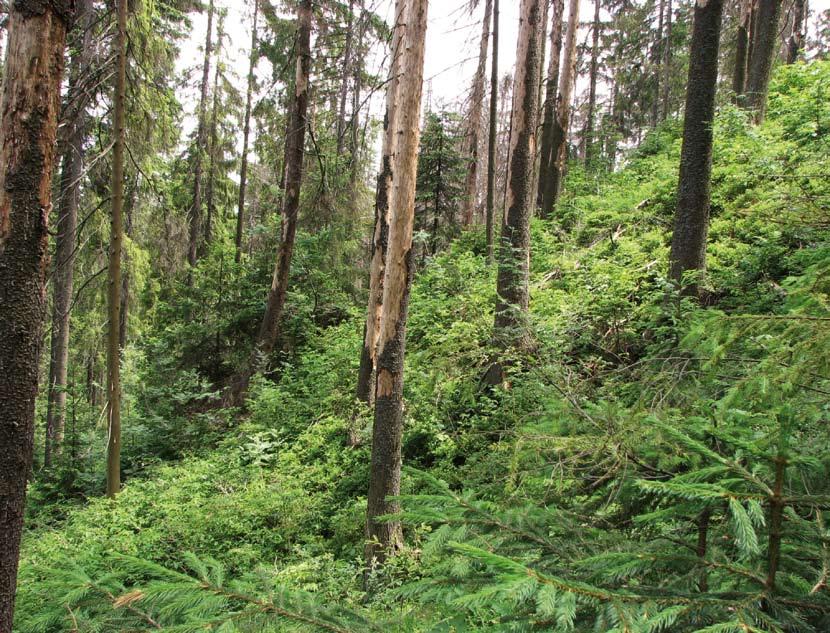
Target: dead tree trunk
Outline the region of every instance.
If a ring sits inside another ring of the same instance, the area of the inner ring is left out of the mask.
[[[66,32],[75,3],[68,0],[55,0],[49,3],[32,0],[18,0],[10,5],[9,35],[0,110],[0,280],[0,421],[0,585],[0,631],[11,632],[27,481],[32,465],[35,403],[45,310],[45,276],[48,264],[48,225]]]
[[[550,171],[551,153],[554,140],[554,133],[556,110],[556,105],[562,44],[562,29],[564,14],[564,0],[553,0],[553,8],[551,26],[551,49],[546,81],[546,90],[543,115],[540,168],[536,203],[537,207],[542,208],[544,200],[544,193]]]
[[[530,222],[533,203],[532,177],[535,154],[537,125],[539,116],[538,85],[541,70],[542,0],[522,0],[513,97],[513,111],[508,172],[508,190],[499,251],[499,266],[497,280],[497,297],[495,310],[494,341],[501,347],[528,348],[530,337],[525,320],[529,302]]]
[[[257,24],[259,9],[259,0],[254,0],[254,10],[251,37],[251,49],[249,63],[249,69],[247,81],[246,102],[243,129],[243,146],[241,158],[239,195],[235,243],[235,260],[238,264],[241,260],[245,212],[245,207],[247,188],[249,141],[250,141],[250,126],[252,111],[252,101],[255,78],[254,73],[257,59],[258,37]]]
[[[397,513],[400,505],[389,497],[400,495],[403,423],[403,371],[410,288],[414,270],[412,243],[415,205],[415,192],[420,136],[420,121],[428,0],[410,0],[406,3],[401,52],[401,77],[397,87],[398,99],[395,128],[397,138],[392,167],[393,185],[390,196],[388,254],[384,276],[383,302],[378,343],[376,388],[370,478],[367,500],[367,545],[365,551],[367,566],[383,561],[400,547],[402,536],[400,522],[377,521],[378,516]]]
[[[488,161],[486,215],[486,239],[488,264],[492,264],[494,260],[494,235],[495,213],[496,178],[495,162],[497,145],[498,102],[499,23],[499,0],[493,0],[492,31],[492,51],[490,89],[489,125],[488,136]]]
[[[203,152],[206,143],[207,115],[207,105],[210,69],[210,62],[212,54],[213,42],[212,36],[214,12],[214,0],[209,1],[207,30],[205,46],[196,138],[194,144],[194,172],[192,206],[190,216],[188,259],[191,268],[196,266],[202,237],[202,204]]]
[[[779,27],[782,4],[781,0],[759,0],[757,23],[757,31],[749,65],[746,92],[746,106],[753,111],[756,123],[760,123],[764,119],[770,77],[774,59],[778,46]]]
[[[80,46],[72,53],[68,92],[66,102],[72,104],[72,112],[67,123],[66,147],[62,160],[58,222],[56,231],[52,286],[53,290],[52,324],[44,456],[44,468],[50,468],[53,457],[60,455],[65,425],[71,301],[73,293],[76,230],[84,162],[88,122],[87,109],[89,100],[81,87],[84,73],[90,62],[94,9],[92,0],[83,0],[77,7],[78,34],[81,40]]]
[[[286,139],[286,168],[280,244],[265,312],[248,366],[235,381],[230,395],[233,403],[242,404],[246,397],[251,377],[259,371],[273,350],[279,335],[279,329],[286,298],[291,263],[295,242],[304,164],[311,60],[310,41],[312,18],[311,0],[301,0],[297,8],[296,66],[295,92],[291,108],[290,122]]]
[[[477,70],[474,78],[469,117],[468,158],[468,165],[463,202],[464,206],[462,217],[464,225],[472,225],[476,204],[476,196],[478,180],[478,165],[479,161],[478,152],[485,87],[485,78],[493,0],[485,0],[484,17],[482,23],[482,30]]]
[[[670,277],[679,284],[683,283],[684,272],[704,270],[709,219],[713,132],[712,127],[714,116],[718,69],[719,42],[724,0],[696,0],[688,80],[678,193],[670,260]],[[698,295],[698,286],[695,279],[683,288],[685,294]]]
[[[546,218],[552,215],[560,193],[567,157],[567,136],[569,125],[576,66],[576,41],[579,24],[579,0],[570,0],[568,24],[564,47],[564,56],[559,79],[559,87],[557,99],[557,110],[553,130],[549,171],[545,176],[545,187],[541,215]]]

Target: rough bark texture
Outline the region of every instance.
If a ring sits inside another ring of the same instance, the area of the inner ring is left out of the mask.
[[[235,244],[235,260],[238,264],[241,260],[242,246],[245,217],[245,205],[247,189],[248,161],[251,116],[252,112],[252,100],[255,77],[254,73],[257,57],[258,37],[257,24],[259,9],[259,0],[254,0],[254,10],[251,37],[251,47],[246,95],[246,103],[243,127],[243,147],[241,156],[240,179]]]
[[[564,44],[564,55],[559,80],[556,114],[553,127],[549,170],[544,176],[545,184],[541,212],[542,217],[550,217],[553,213],[561,188],[567,157],[567,133],[568,133],[577,59],[576,53],[577,35],[579,24],[579,0],[570,0],[567,31]]]
[[[251,377],[261,369],[265,360],[272,352],[279,336],[279,329],[285,302],[295,241],[303,173],[309,97],[309,82],[311,62],[310,40],[312,20],[311,0],[302,0],[298,6],[297,20],[295,93],[292,103],[286,139],[286,158],[285,191],[283,202],[280,244],[265,312],[248,366],[235,382],[232,389],[231,401],[236,404],[244,403]]]
[[[414,268],[412,243],[415,209],[415,192],[420,136],[420,119],[428,0],[410,0],[406,3],[405,24],[402,40],[401,78],[397,88],[398,102],[395,123],[396,144],[393,161],[394,179],[390,197],[388,254],[384,278],[383,301],[378,348],[375,404],[370,479],[367,500],[367,542],[365,553],[367,565],[382,561],[399,547],[402,539],[401,524],[397,522],[376,521],[376,517],[399,512],[399,503],[388,498],[400,494],[401,464],[401,446],[403,431],[403,373],[409,297]]]
[[[715,108],[715,96],[717,83],[719,43],[724,0],[698,0],[695,7],[685,111],[685,116],[677,202],[670,259],[670,277],[680,284],[686,271],[704,271],[709,218],[713,131],[712,126]],[[684,293],[695,295],[698,291],[697,284],[693,282],[684,287]]]
[[[494,337],[497,344],[503,347],[525,347],[529,340],[525,319],[529,304],[530,221],[533,201],[532,176],[539,111],[537,88],[541,70],[542,0],[522,0],[514,85],[510,161],[508,168],[508,187],[499,252],[499,265],[497,281],[497,298],[495,312]]]
[[[539,178],[536,204],[540,209],[543,204],[545,187],[550,170],[551,154],[554,138],[554,131],[556,112],[556,102],[559,78],[559,73],[562,44],[562,29],[564,13],[564,0],[553,0],[553,8],[551,24],[551,48],[546,80],[546,91],[543,112],[543,116]]]
[[[58,221],[55,230],[55,249],[52,284],[53,290],[52,321],[44,454],[44,468],[50,468],[53,459],[61,453],[65,424],[71,302],[73,293],[76,231],[87,133],[87,107],[89,99],[81,88],[83,74],[90,61],[90,52],[92,41],[91,27],[94,9],[92,0],[83,0],[78,3],[76,20],[81,42],[72,55],[68,92],[66,101],[73,104],[73,117],[67,122],[66,145],[62,160]]]
[[[495,162],[497,139],[498,105],[498,87],[499,9],[499,0],[493,0],[492,31],[492,44],[490,90],[489,124],[488,137],[488,165],[486,203],[486,239],[488,263],[492,264],[494,260],[494,232],[495,216],[496,170]]]
[[[599,41],[601,25],[600,18],[600,11],[601,5],[600,0],[595,0],[592,30],[592,42],[589,78],[589,96],[584,139],[585,147],[585,163],[589,166],[593,165],[594,153],[594,134],[597,93],[598,66],[599,56]],[[658,108],[659,96],[659,84],[660,68],[658,63],[656,74],[656,88],[653,109],[653,124],[656,125],[659,115]],[[658,43],[662,35],[662,14],[663,8],[661,3],[660,10],[661,14],[658,32]],[[659,55],[659,47],[656,55]]]
[[[121,262],[123,230],[124,166],[125,132],[126,62],[127,0],[118,0],[117,59],[113,125],[115,137],[113,150],[111,227],[109,255],[108,295],[107,385],[108,405],[107,496],[114,498],[120,490],[121,411],[120,358],[121,293],[122,289]]]
[[[0,445],[0,608],[0,632],[11,633],[27,479],[32,464],[35,402],[45,309],[45,277],[48,264],[48,218],[51,205],[51,186],[67,24],[72,18],[73,3],[69,1],[48,3],[17,0],[10,8],[9,36],[0,113],[0,277]]]
[[[769,81],[776,52],[779,47],[779,27],[782,4],[781,0],[758,0],[757,31],[749,64],[746,92],[746,104],[749,109],[753,110],[756,122],[761,122],[765,115]]]
[[[793,9],[793,24],[791,33],[787,43],[787,51],[786,62],[789,64],[795,63],[799,59],[804,43],[806,27],[806,0],[794,0]]]
[[[479,161],[478,152],[484,96],[485,92],[486,70],[493,0],[485,0],[485,6],[477,70],[474,78],[469,117],[468,155],[469,159],[465,184],[463,220],[463,224],[468,225],[472,224],[475,212]]]
[[[745,90],[749,47],[749,35],[752,9],[752,0],[742,0],[736,38],[735,61],[732,82],[732,87],[736,100],[739,101]]]
[[[191,267],[195,266],[198,260],[199,249],[202,237],[202,207],[203,151],[206,142],[207,120],[207,105],[210,69],[210,60],[212,55],[213,41],[212,37],[214,10],[214,0],[210,0],[208,11],[208,18],[200,96],[197,131],[194,147],[194,173],[192,206],[190,216],[190,227],[188,251],[188,261]]]
[[[397,100],[398,96],[397,90],[401,72],[401,61],[403,57],[403,50],[401,46],[405,17],[403,13],[405,6],[399,1],[396,5],[396,19],[391,46],[391,64],[389,81],[387,85],[381,165],[381,169],[378,176],[375,205],[375,221],[372,244],[367,315],[357,386],[357,398],[362,402],[371,403],[375,397],[371,379],[374,375],[383,299],[383,285],[388,237],[390,196],[393,180],[393,164],[392,159],[395,152],[397,136],[396,117],[398,106]]]

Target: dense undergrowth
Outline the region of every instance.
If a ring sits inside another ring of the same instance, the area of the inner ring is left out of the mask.
[[[245,359],[233,337],[243,341],[258,306],[243,293],[221,305],[220,291],[206,283],[164,298],[143,344],[128,355],[132,404],[127,416],[126,464],[133,476],[117,501],[82,497],[94,482],[75,481],[63,499],[55,482],[34,486],[21,570],[16,632],[53,631],[515,630],[676,632],[825,631],[830,629],[828,503],[830,376],[830,63],[783,67],[776,76],[764,126],[751,127],[744,112],[725,105],[717,118],[705,307],[677,297],[665,278],[680,145],[677,124],[670,122],[649,136],[620,172],[595,176],[574,169],[556,221],[534,221],[530,321],[538,346],[532,355],[515,357],[507,381],[494,389],[486,385],[495,286],[480,231],[467,232],[419,273],[413,292],[407,351],[404,510],[408,548],[386,568],[363,575],[362,558],[370,415],[353,400],[363,316],[360,302],[320,279],[303,279],[291,296],[292,343],[274,375],[257,383],[248,414],[211,407],[226,367]],[[218,351],[208,369],[188,360],[206,338]],[[188,305],[215,306],[211,322],[181,315]],[[345,446],[351,431],[363,440],[356,449]]]

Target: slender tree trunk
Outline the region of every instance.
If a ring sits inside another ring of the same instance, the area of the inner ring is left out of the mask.
[[[384,274],[383,299],[378,346],[376,387],[370,479],[367,500],[367,545],[364,552],[367,566],[383,561],[400,547],[402,536],[400,522],[377,521],[377,517],[399,512],[399,503],[389,498],[400,494],[403,423],[403,376],[406,334],[410,289],[414,270],[412,243],[415,205],[415,194],[420,136],[420,121],[428,0],[409,0],[405,4],[398,0],[396,16],[401,14],[400,7],[405,6],[405,24],[402,40],[401,78],[397,86],[398,97],[394,124],[397,138],[392,167],[393,174],[389,213],[388,257]]]
[[[214,0],[210,0],[209,4],[203,68],[198,116],[197,134],[194,145],[194,172],[192,206],[190,216],[190,229],[188,255],[188,260],[191,268],[195,266],[198,260],[199,249],[202,237],[202,190],[203,168],[203,151],[206,141],[207,117],[207,105],[211,58],[213,45],[212,35],[214,12]]]
[[[531,188],[534,198],[532,203],[531,218],[536,209],[536,199],[542,177],[541,170],[542,156],[540,139],[543,135],[543,117],[544,105],[547,97],[546,90],[547,81],[544,70],[544,64],[547,57],[547,26],[550,15],[550,5],[553,0],[542,0],[542,15],[539,56],[540,60],[539,81],[537,90],[539,109],[534,156]]]
[[[567,135],[569,127],[572,98],[575,78],[577,33],[579,26],[579,0],[569,0],[569,14],[567,31],[564,46],[564,56],[559,79],[559,87],[557,99],[557,112],[554,122],[551,149],[551,155],[549,171],[545,178],[545,188],[543,193],[542,216],[546,218],[552,215],[560,193],[567,157]]]
[[[659,121],[662,69],[662,59],[663,33],[665,6],[665,0],[660,0],[658,7],[658,26],[654,44],[654,51],[653,56],[655,68],[654,75],[654,88],[651,121],[652,127],[656,127]],[[597,0],[597,6],[596,10],[598,14],[599,1]]]
[[[486,66],[489,44],[490,26],[493,7],[493,0],[485,0],[478,64],[473,83],[469,121],[468,153],[469,159],[465,184],[463,220],[463,225],[472,225],[475,211],[479,161],[478,152],[485,87]]]
[[[128,252],[124,252],[124,264],[122,276],[120,303],[119,350],[122,356],[127,344],[128,336],[128,328],[130,301],[130,260]],[[133,218],[135,210],[138,193],[138,182],[134,178],[125,203],[124,224],[124,234],[128,239],[132,237],[133,231]]]
[[[749,49],[749,39],[753,0],[742,0],[736,38],[735,66],[733,71],[732,88],[736,101],[740,101],[745,91]]]
[[[357,202],[359,187],[360,167],[360,119],[362,84],[362,68],[359,60],[364,44],[365,35],[364,0],[359,0],[360,17],[358,23],[358,31],[357,52],[353,59],[351,70],[353,80],[352,103],[352,115],[350,127],[350,186],[349,190],[350,200],[350,207],[353,213],[357,213]]]
[[[661,120],[668,118],[671,113],[671,94],[672,50],[672,37],[673,13],[672,0],[667,0],[667,9],[665,23],[666,34],[665,39],[663,66],[663,73],[662,116]]]
[[[367,316],[357,386],[357,397],[361,402],[370,403],[374,401],[374,390],[371,385],[375,370],[383,301],[384,277],[388,242],[390,197],[392,190],[392,162],[396,149],[397,132],[396,121],[398,109],[398,84],[400,80],[402,59],[404,54],[402,44],[405,15],[405,0],[397,0],[396,5],[396,13],[395,26],[392,34],[390,75],[387,84],[381,168],[377,181],[375,208],[375,221],[372,242]]]
[[[599,46],[600,28],[601,30],[600,14],[601,4],[600,0],[595,0],[593,25],[592,30],[592,43],[590,67],[588,108],[586,120],[585,143],[585,163],[589,168],[593,165],[594,153],[595,115],[596,109],[598,70]],[[656,74],[656,92],[654,97],[655,101],[653,108],[653,121],[655,126],[658,120],[659,82],[660,67],[658,63]],[[660,25],[658,31],[658,42],[662,36],[662,20],[663,0],[661,0],[660,12],[661,10]]]
[[[208,156],[209,163],[205,197],[207,212],[204,233],[204,239],[201,245],[203,252],[207,249],[212,239],[212,223],[216,214],[215,203],[215,190],[216,168],[218,149],[219,88],[220,82],[220,54],[224,32],[224,14],[220,13],[217,26],[216,49],[216,62],[214,72],[211,118],[209,127]]]
[[[48,264],[48,210],[51,205],[52,178],[67,25],[71,22],[74,3],[68,0],[47,2],[18,0],[10,5],[9,39],[0,106],[0,277],[0,445],[0,609],[0,631],[11,632],[27,481],[32,466],[35,402],[45,309],[45,276]]]
[[[540,167],[539,171],[540,175],[538,184],[536,206],[542,209],[544,198],[544,192],[550,168],[552,147],[554,139],[554,133],[556,110],[556,102],[559,79],[560,60],[562,45],[562,29],[564,14],[564,0],[553,0],[553,10],[551,24],[551,48],[546,80],[546,89],[543,116]]]
[[[255,78],[255,68],[258,57],[257,53],[258,41],[257,23],[259,11],[259,0],[254,0],[254,10],[251,37],[251,47],[246,95],[246,103],[243,128],[243,148],[241,158],[239,195],[235,243],[235,262],[239,263],[241,259],[245,213],[245,205],[247,189],[248,163],[250,132],[250,126],[252,111],[252,101]]]
[[[73,292],[76,229],[80,198],[88,120],[87,111],[88,99],[81,87],[84,72],[89,62],[92,39],[91,28],[94,8],[91,0],[84,0],[77,5],[77,23],[80,29],[81,45],[72,55],[67,102],[73,104],[73,116],[67,123],[68,130],[66,147],[62,161],[58,223],[56,233],[52,284],[53,289],[52,326],[44,455],[44,468],[50,468],[53,457],[60,455],[62,447],[66,413],[66,394],[69,346],[70,315]]]
[[[688,271],[704,271],[709,220],[713,133],[712,128],[715,109],[715,96],[717,84],[719,43],[724,0],[697,0],[695,8],[688,80],[678,193],[670,260],[670,277],[679,284],[683,283],[683,275]],[[698,285],[694,281],[683,287],[685,294],[698,295]]]
[[[494,330],[494,340],[500,347],[528,347],[530,338],[525,319],[529,304],[530,222],[534,192],[531,187],[539,109],[537,89],[541,68],[541,38],[545,30],[541,27],[542,11],[542,0],[522,0],[513,95],[513,112],[508,173],[508,192],[500,243]]]
[[[309,93],[311,59],[310,40],[312,21],[312,0],[301,0],[297,8],[296,67],[295,92],[291,108],[290,121],[286,143],[286,159],[285,192],[283,202],[281,235],[278,254],[264,315],[248,366],[238,378],[232,388],[231,401],[239,405],[244,402],[251,377],[259,371],[273,350],[279,335],[280,324],[285,302],[296,235],[304,163]]]
[[[490,90],[489,125],[488,136],[488,163],[486,203],[486,235],[487,257],[488,263],[492,265],[494,261],[494,236],[496,181],[496,165],[495,167],[497,139],[499,77],[498,73],[499,53],[499,0],[493,0],[492,29],[492,44]]]
[[[353,24],[354,0],[349,0],[346,30],[343,54],[340,90],[338,102],[338,112],[336,132],[337,156],[342,156],[345,148],[346,112],[349,80],[351,76],[351,70],[353,55],[353,49],[354,31]]]
[[[787,44],[787,52],[786,63],[791,64],[797,62],[803,48],[806,28],[806,0],[794,0],[793,11],[793,24],[792,31]]]
[[[115,140],[113,149],[111,229],[109,253],[108,300],[107,377],[108,408],[107,497],[114,498],[120,490],[121,412],[120,357],[121,292],[122,288],[121,263],[123,232],[124,158],[125,132],[127,0],[118,0],[117,61],[113,125]]]
[[[773,63],[778,46],[779,27],[782,4],[781,0],[759,0],[757,21],[758,27],[753,52],[749,62],[746,96],[746,103],[748,108],[753,111],[756,123],[760,123],[765,116],[768,87]]]

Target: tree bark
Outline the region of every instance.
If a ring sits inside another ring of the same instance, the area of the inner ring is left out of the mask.
[[[399,503],[389,498],[400,494],[403,423],[403,377],[406,331],[410,290],[414,269],[412,243],[420,130],[420,121],[428,0],[409,0],[405,6],[405,24],[402,41],[401,77],[397,87],[398,101],[394,123],[397,138],[392,167],[393,175],[389,214],[388,254],[384,276],[383,303],[378,343],[377,370],[370,479],[367,500],[367,545],[364,552],[367,566],[383,561],[400,547],[403,532],[399,522],[378,521],[376,517],[399,512]],[[395,7],[401,7],[403,2],[398,0]]]
[[[202,206],[203,150],[206,141],[207,117],[207,105],[211,58],[213,45],[212,35],[214,12],[214,0],[209,1],[208,18],[200,96],[197,131],[194,147],[194,173],[192,206],[190,216],[188,259],[191,268],[197,264],[202,235]]]
[[[496,169],[495,165],[497,140],[499,76],[498,78],[499,46],[499,0],[493,0],[492,29],[492,44],[490,90],[489,126],[488,135],[488,164],[486,204],[486,243],[488,264],[492,265],[494,261],[494,236],[496,181]]]
[[[242,404],[246,397],[251,377],[261,369],[266,359],[272,352],[279,336],[279,329],[286,298],[291,263],[295,242],[302,182],[303,178],[311,61],[310,40],[312,21],[312,0],[301,0],[297,8],[296,67],[295,92],[291,107],[290,122],[286,139],[286,158],[285,191],[283,201],[280,244],[265,312],[248,366],[235,381],[230,395],[233,404]]]
[[[600,18],[601,0],[595,0],[593,25],[592,30],[592,43],[590,67],[588,109],[586,119],[585,144],[585,164],[590,168],[594,161],[594,138],[598,72],[599,40],[601,25]],[[659,100],[659,74],[660,68],[658,64],[656,75],[657,81],[653,114],[654,126],[658,119],[657,104]],[[660,24],[658,31],[658,42],[662,35],[662,0],[660,10],[661,11]]]
[[[652,127],[656,127],[660,120],[660,104],[662,69],[662,58],[663,34],[665,7],[665,0],[660,0],[658,7],[658,26],[654,44],[653,62],[655,66],[654,77],[654,88],[651,121]],[[599,3],[597,0],[597,8]]]
[[[787,45],[787,52],[786,63],[791,64],[797,62],[803,48],[806,28],[806,0],[794,0],[793,11],[793,27]]]
[[[11,632],[27,481],[32,465],[35,403],[45,310],[45,275],[48,264],[48,218],[49,214],[66,31],[75,4],[69,0],[45,2],[19,0],[10,5],[9,38],[0,106],[0,280],[0,416],[0,592],[0,631]]]
[[[663,66],[663,74],[662,116],[661,120],[665,120],[670,114],[671,87],[672,53],[672,37],[673,15],[672,0],[667,0],[667,9],[665,21],[665,27],[666,31],[665,40]]]
[[[114,498],[120,490],[121,412],[120,358],[121,292],[122,288],[121,261],[123,234],[123,218],[125,126],[127,0],[119,0],[117,8],[117,60],[113,127],[115,136],[113,150],[111,231],[110,236],[108,286],[108,329],[107,352],[108,434],[107,469],[107,497]]]
[[[543,113],[541,152],[536,207],[542,208],[547,177],[550,171],[551,155],[554,137],[557,92],[558,88],[564,13],[564,0],[553,0],[553,8],[551,24],[550,44],[551,49],[546,81],[546,92]]]
[[[542,4],[541,0],[522,0],[514,85],[510,161],[508,169],[508,190],[500,244],[494,329],[494,341],[502,348],[514,347],[523,348],[528,346],[530,338],[525,321],[529,300],[530,223],[533,202],[532,177],[539,109],[538,84],[541,71]]]
[[[348,87],[353,56],[353,49],[354,31],[353,27],[354,17],[354,0],[349,0],[345,39],[342,64],[340,89],[338,103],[338,111],[336,132],[337,156],[342,156],[345,148],[346,114],[346,110],[348,95]]]
[[[395,26],[392,34],[390,75],[387,84],[381,166],[377,181],[375,208],[375,220],[372,244],[367,315],[357,386],[357,398],[362,402],[371,404],[374,399],[374,390],[371,382],[375,372],[383,299],[384,277],[388,242],[390,197],[392,189],[392,162],[396,149],[397,132],[396,121],[398,109],[398,85],[400,80],[403,55],[402,42],[406,16],[404,15],[405,5],[403,1],[397,1],[395,9]]]
[[[247,189],[248,160],[250,133],[250,126],[252,111],[252,100],[255,78],[255,68],[258,57],[257,53],[258,39],[257,23],[259,11],[259,0],[254,0],[254,10],[251,37],[251,49],[249,63],[249,69],[247,81],[246,100],[243,128],[243,145],[240,170],[240,181],[237,218],[235,242],[235,261],[237,265],[241,260],[243,233],[245,218],[245,205]]]
[[[212,239],[212,223],[216,214],[215,203],[215,187],[218,137],[219,95],[220,75],[220,54],[224,32],[224,13],[220,12],[217,26],[216,49],[216,62],[214,72],[211,119],[209,127],[208,156],[209,163],[205,197],[207,212],[204,233],[204,237],[201,247],[204,254]]]
[[[746,92],[746,106],[753,111],[756,123],[760,123],[765,116],[768,87],[773,63],[778,46],[779,27],[782,4],[781,0],[759,0],[758,6],[757,31],[749,65]]]
[[[753,0],[742,0],[736,38],[735,66],[733,71],[732,88],[736,101],[739,102],[746,88],[746,77],[748,61],[749,47],[749,39]]]
[[[544,219],[552,215],[560,193],[567,157],[567,136],[569,125],[576,66],[576,53],[577,33],[579,26],[579,0],[569,0],[569,14],[567,30],[564,46],[564,56],[561,70],[559,77],[559,87],[557,99],[557,110],[553,128],[550,164],[549,170],[545,177],[545,186],[541,214]]]
[[[90,62],[92,38],[91,28],[94,8],[92,0],[84,0],[77,5],[76,18],[81,38],[80,46],[72,53],[68,92],[66,102],[72,104],[73,115],[67,123],[68,130],[66,147],[62,160],[58,222],[55,241],[55,257],[52,282],[53,290],[52,324],[44,455],[44,468],[50,468],[54,457],[60,454],[63,441],[66,413],[66,394],[69,346],[70,314],[73,291],[76,231],[85,153],[88,122],[87,109],[89,100],[82,88],[83,75]]]
[[[704,270],[709,219],[713,132],[712,127],[715,109],[715,97],[717,84],[719,43],[724,0],[697,0],[695,7],[688,80],[678,193],[670,260],[670,277],[679,284],[683,283],[684,272]],[[695,280],[682,287],[685,294],[698,295],[698,285]]]
[[[484,15],[482,26],[478,64],[473,83],[469,121],[468,153],[469,159],[465,184],[463,220],[463,225],[471,225],[475,214],[479,159],[478,155],[480,130],[485,89],[485,76],[489,44],[490,26],[493,7],[493,0],[485,0]]]

